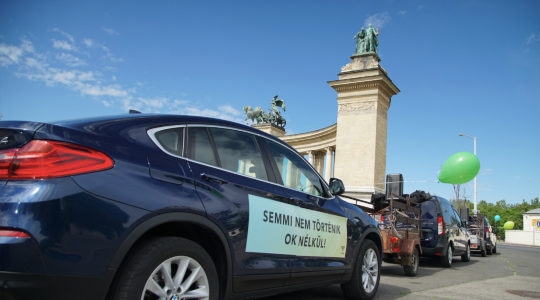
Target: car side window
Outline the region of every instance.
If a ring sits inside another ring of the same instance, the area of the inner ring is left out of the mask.
[[[444,200],[440,200],[441,204],[441,212],[443,216],[445,224],[454,224],[456,223],[454,219],[453,210],[450,204],[448,203]]]
[[[150,130],[149,134],[152,140],[163,150],[177,156],[182,156],[184,148],[184,127],[170,127],[166,128],[158,128]]]
[[[218,166],[217,161],[207,129],[204,127],[188,127],[188,150],[187,157],[200,162],[216,166]]]
[[[266,180],[268,179],[266,170],[259,147],[254,136],[245,132],[223,128],[211,127],[209,130],[212,136],[222,168],[238,173],[260,179]]]
[[[265,139],[272,157],[275,162],[276,163],[284,185],[289,188],[299,190],[312,195],[321,196],[323,189],[319,176],[315,172],[303,158],[286,148],[272,141]]]
[[[457,226],[462,227],[461,217],[460,216],[456,209],[452,207],[453,215],[452,220],[453,218],[453,221]]]

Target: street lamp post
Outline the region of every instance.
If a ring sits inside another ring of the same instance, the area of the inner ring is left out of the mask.
[[[477,212],[477,176],[475,176],[474,179],[474,203],[473,212],[476,216]],[[471,136],[463,133],[460,133],[459,136],[463,136],[468,137],[473,139],[473,153],[476,157],[477,154],[477,150],[476,152],[477,146],[477,139],[475,136]]]

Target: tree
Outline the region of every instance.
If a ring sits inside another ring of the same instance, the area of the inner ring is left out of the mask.
[[[505,235],[505,231],[503,227],[504,223],[508,221],[513,221],[515,225],[514,229],[518,230],[523,229],[523,214],[533,209],[540,208],[540,201],[538,197],[531,199],[529,203],[524,200],[519,204],[507,204],[505,200],[498,200],[495,204],[486,202],[484,199],[478,205],[478,210],[487,217],[492,226],[498,229],[498,236],[504,240]],[[495,215],[500,215],[500,222],[496,223],[494,219]]]

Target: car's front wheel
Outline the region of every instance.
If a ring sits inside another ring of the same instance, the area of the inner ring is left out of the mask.
[[[372,299],[377,291],[380,279],[380,269],[382,263],[379,250],[375,243],[370,240],[364,240],[355,264],[351,280],[349,282],[342,285],[342,290],[346,297],[353,299]]]
[[[158,237],[145,242],[127,259],[122,268],[114,290],[111,294],[112,299],[189,299],[214,300],[219,298],[219,283],[216,269],[211,258],[203,248],[193,241],[176,237]]]

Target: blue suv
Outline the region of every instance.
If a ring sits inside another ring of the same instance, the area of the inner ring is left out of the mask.
[[[345,295],[355,299],[372,299],[379,285],[381,262],[381,236],[376,222],[360,209],[337,196],[345,191],[340,179],[331,179],[328,185],[305,159],[291,147],[277,138],[248,126],[217,119],[190,116],[135,114],[49,123],[10,121],[0,121],[0,299],[226,299],[250,298],[337,283],[341,284]]]
[[[462,262],[468,262],[470,259],[470,240],[466,225],[461,219],[459,214],[449,201],[443,197],[433,196],[428,200],[421,203],[422,215],[422,234],[421,238],[422,256],[439,257],[442,266],[451,268],[453,256],[461,256]]]

